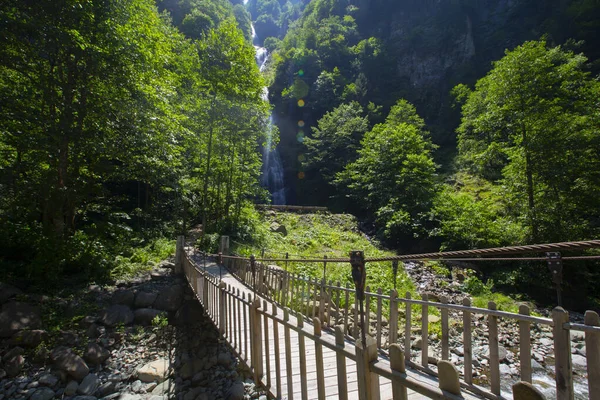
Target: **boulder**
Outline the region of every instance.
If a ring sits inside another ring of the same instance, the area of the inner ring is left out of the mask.
[[[428,315],[428,321],[430,324],[439,322],[442,319],[438,316],[434,315]]]
[[[114,326],[118,324],[122,324],[126,325],[131,324],[134,320],[134,315],[130,307],[123,305],[115,304],[104,310],[100,316],[100,321],[105,325],[110,327]]]
[[[116,392],[116,383],[114,382],[106,382],[99,387],[94,394],[96,397],[101,398],[114,393]]]
[[[137,370],[137,377],[143,382],[163,382],[168,375],[169,361],[163,358],[154,361],[146,364]]]
[[[573,369],[580,370],[584,370],[587,368],[587,364],[586,357],[582,356],[578,354],[573,354],[571,358],[572,358],[572,361]]]
[[[125,289],[119,289],[114,292],[111,299],[111,304],[116,304],[125,305],[131,307],[133,306],[134,302],[135,295],[133,291]]]
[[[46,331],[42,330],[24,330],[17,332],[12,336],[10,340],[10,344],[17,345],[29,348],[34,348],[47,339],[48,336]]]
[[[37,329],[41,328],[42,324],[39,309],[26,303],[16,302],[8,302],[2,306],[2,311],[0,314],[0,337],[10,337],[20,330]]]
[[[53,387],[58,383],[59,379],[55,375],[48,373],[46,373],[41,376],[38,380],[38,381],[40,385],[49,387]]]
[[[165,315],[165,312],[160,310],[147,308],[141,308],[134,311],[134,320],[136,324],[143,325],[151,325],[154,318],[161,315]]]
[[[175,391],[175,383],[171,380],[169,379],[156,386],[152,391],[151,394],[157,396],[167,396],[171,394]]]
[[[4,283],[0,282],[0,304],[4,304],[5,303],[10,299],[20,294],[23,294],[21,290],[11,285]]]
[[[18,375],[21,371],[23,367],[24,363],[24,358],[21,354],[17,354],[10,357],[6,357],[3,361],[3,366],[6,373],[8,377],[14,377]]]
[[[88,374],[79,385],[77,389],[77,393],[83,395],[91,395],[96,392],[100,384],[100,380],[97,375],[93,374]]]
[[[76,381],[73,380],[69,382],[65,388],[64,393],[65,395],[70,396],[74,395],[77,391],[77,389],[79,385],[77,381]]]
[[[136,294],[134,303],[134,307],[137,308],[146,308],[151,307],[154,303],[158,295],[158,293],[153,292],[149,292],[141,291]]]
[[[270,224],[270,231],[276,233],[280,233],[284,236],[287,236],[287,230],[285,226],[280,224],[276,222],[274,222]]]
[[[77,380],[81,380],[89,374],[89,368],[82,358],[77,355],[71,349],[61,346],[51,352],[51,358],[53,361],[54,365],[57,369],[65,372]]]
[[[154,308],[165,311],[177,311],[181,305],[183,301],[183,287],[180,285],[171,285],[170,287],[163,291],[158,294],[157,298],[154,303]]]
[[[110,352],[101,346],[95,343],[90,343],[87,347],[84,356],[84,358],[89,364],[96,365],[102,364],[105,361],[110,357]]]

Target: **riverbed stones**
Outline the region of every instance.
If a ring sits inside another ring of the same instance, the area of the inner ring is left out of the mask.
[[[101,346],[96,343],[90,343],[87,347],[84,355],[84,359],[89,363],[93,365],[98,365],[104,363],[110,356],[110,352]]]
[[[59,379],[54,375],[49,373],[44,373],[46,374],[41,375],[38,380],[39,384],[45,386],[49,387],[53,387],[58,383]]]
[[[88,374],[79,385],[77,389],[77,393],[83,395],[92,395],[96,391],[100,384],[100,380],[96,374]]]
[[[55,397],[55,393],[52,389],[45,387],[43,388],[38,389],[31,395],[30,400],[49,400]]]
[[[35,329],[41,328],[42,322],[38,308],[27,303],[11,301],[2,305],[2,312],[0,312],[0,337],[10,337],[20,330]]]
[[[77,389],[79,385],[77,381],[73,380],[71,380],[67,385],[64,390],[65,395],[70,396],[74,395],[77,391]]]
[[[229,389],[226,394],[225,398],[227,399],[225,400],[243,400],[245,391],[244,386],[242,382],[235,382]]]

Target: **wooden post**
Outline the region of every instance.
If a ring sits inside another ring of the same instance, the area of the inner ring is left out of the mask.
[[[500,385],[499,358],[499,349],[498,334],[497,317],[492,315],[488,315],[489,344],[490,362],[489,366],[490,370],[491,390],[493,394],[500,395],[501,390]],[[495,302],[489,301],[487,307],[491,310],[497,310]]]
[[[397,343],[391,344],[389,353],[390,355],[390,366],[392,370],[400,373],[404,374],[406,373],[405,366],[405,360],[404,355],[401,348]],[[407,388],[395,379],[392,379],[392,391],[394,400],[408,400]]]
[[[262,332],[261,319],[258,310],[260,307],[260,299],[255,298],[251,305],[251,316],[250,318],[252,326],[251,349],[251,356],[253,360],[254,380],[256,383],[260,383],[263,376],[262,351]]]
[[[336,355],[337,371],[338,393],[338,400],[348,400],[348,390],[346,372],[346,359],[344,355],[341,350],[343,350],[345,346],[344,333],[345,328],[339,326],[335,326],[335,340],[337,348]]]
[[[422,297],[422,301],[426,303],[422,305],[422,319],[421,324],[422,328],[421,330],[422,336],[421,334],[422,339],[421,354],[421,363],[423,367],[428,368],[428,319],[429,321],[428,314],[428,295],[423,293]]]
[[[391,345],[396,343],[398,338],[398,304],[397,299],[398,295],[396,290],[390,290],[390,308],[389,331],[389,344]]]
[[[521,373],[521,381],[532,383],[531,351],[530,322],[521,320],[519,324],[520,359]],[[519,314],[526,315],[530,315],[530,310],[528,306],[523,304],[519,306]]]
[[[539,390],[529,383],[521,381],[522,382],[518,382],[512,386],[513,392],[513,400],[547,400],[544,396]]]
[[[379,387],[379,377],[377,374],[370,371],[370,362],[377,360],[377,345],[375,339],[368,335],[365,336],[366,348],[363,349],[362,340],[358,339],[355,344],[357,369],[358,387],[359,398],[362,400],[379,400],[380,396]]]
[[[176,248],[175,266],[174,270],[175,274],[181,274],[183,270],[183,262],[185,247],[184,249],[185,243],[185,237],[181,235],[177,237]]]
[[[555,357],[555,373],[557,396],[557,400],[574,400],[571,354],[570,339],[570,330],[563,325],[569,322],[569,314],[561,307],[555,307],[552,312],[553,322],[554,351]]]
[[[588,376],[589,396],[590,400],[600,400],[600,333],[594,332],[586,332],[585,335],[587,366]],[[585,314],[584,321],[586,325],[595,326],[600,326],[600,317],[596,312],[587,310]]]
[[[467,384],[472,384],[472,348],[471,325],[471,311],[463,311],[463,336],[464,358],[464,379]],[[471,302],[469,298],[463,298],[463,304],[466,308],[471,306]]]
[[[315,356],[317,379],[317,384],[318,400],[325,400],[325,380],[324,375],[323,356],[323,352],[322,345],[319,340],[315,340]],[[321,335],[321,321],[317,318],[313,318],[314,331],[314,335],[319,339]]]
[[[449,324],[448,309],[443,307],[442,306],[441,310],[441,318],[442,340],[442,360],[449,360]],[[442,304],[447,304],[449,300],[445,297],[440,298]]]
[[[219,334],[224,335],[226,331],[227,310],[226,309],[226,284],[222,280],[219,284]]]
[[[459,374],[453,364],[446,360],[438,361],[438,369],[439,387],[442,391],[450,393],[457,396],[461,396],[459,378]]]

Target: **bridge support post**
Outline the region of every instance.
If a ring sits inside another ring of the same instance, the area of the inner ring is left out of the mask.
[[[570,330],[563,325],[569,322],[569,314],[561,307],[555,307],[552,312],[555,362],[555,372],[557,400],[574,400],[573,382],[570,337]]]
[[[377,343],[375,339],[369,335],[365,335],[364,340],[367,346],[363,346],[363,340],[357,340],[355,345],[356,351],[357,373],[359,398],[362,400],[380,400],[379,377],[377,374],[370,371],[370,363],[377,360]]]
[[[208,302],[209,294],[208,292],[209,288],[208,280],[205,275],[202,280],[203,282],[203,299],[202,297],[203,306],[208,316],[209,313],[209,306]]]
[[[406,374],[405,364],[405,360],[403,350],[398,343],[391,344],[389,349],[391,369],[402,374]],[[408,400],[407,387],[403,385],[396,380],[392,380],[393,400]]]
[[[185,237],[183,236],[178,236],[177,238],[176,247],[175,266],[174,270],[175,274],[181,274],[183,271],[183,261],[184,255]]]
[[[220,239],[219,249],[219,253],[221,253],[225,255],[229,255],[229,236],[221,236]]]
[[[226,284],[222,280],[219,284],[219,331],[220,335],[224,335],[226,331],[227,312],[226,307]]]
[[[251,305],[251,346],[252,352],[251,357],[254,376],[254,380],[256,383],[260,383],[263,376],[262,351],[262,334],[260,314],[258,310],[260,307],[260,300],[256,297]]]

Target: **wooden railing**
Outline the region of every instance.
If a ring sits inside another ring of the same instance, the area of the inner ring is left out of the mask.
[[[498,322],[500,318],[518,325],[520,376],[521,382],[532,383],[532,325],[544,325],[552,328],[552,336],[555,365],[556,399],[574,399],[570,331],[583,331],[585,335],[589,399],[600,400],[600,318],[595,311],[586,311],[584,324],[570,323],[568,312],[559,306],[554,309],[551,318],[531,316],[529,306],[521,305],[518,314],[498,310],[495,302],[489,302],[488,308],[472,307],[468,298],[464,299],[463,304],[450,304],[444,297],[437,302],[429,301],[426,294],[420,299],[412,299],[410,292],[401,298],[395,290],[385,295],[380,288],[373,292],[367,287],[365,295],[365,324],[373,338],[372,346],[391,358],[393,366],[398,353],[402,353],[405,364],[434,376],[439,376],[439,362],[448,360],[450,351],[449,311],[461,314],[462,346],[464,350],[464,362],[460,386],[489,399],[501,398],[501,387]],[[337,321],[342,320],[346,331],[340,333],[356,340],[359,336],[358,307],[351,307],[352,303],[356,304],[354,288],[303,277],[274,266],[270,266],[241,257],[222,256],[222,263],[240,280],[254,290],[255,294],[312,319],[316,327],[338,331]],[[473,335],[472,324],[474,315],[484,315],[487,320],[489,355],[489,386],[485,387],[473,383]],[[438,308],[441,322],[441,360],[431,360],[429,356],[429,307]],[[411,336],[413,327],[415,307],[420,314],[421,352],[420,360],[411,361]],[[399,339],[398,330],[403,325],[403,350],[398,345]],[[371,330],[371,311],[374,307],[375,313],[374,330]],[[382,339],[386,330],[388,334],[388,346]],[[385,315],[389,326],[385,330],[382,322]],[[373,364],[381,376],[388,376],[378,369],[378,362]],[[431,366],[432,361],[438,364],[437,369]]]
[[[304,315],[287,307],[282,310],[274,303],[257,297],[249,298],[205,272],[193,263],[187,254],[181,252],[178,260],[193,291],[208,315],[239,357],[253,373],[255,382],[261,384],[271,392],[281,394],[282,383],[280,375],[271,376],[271,360],[278,364],[274,370],[285,368],[287,379],[287,395],[289,399],[295,398],[292,380],[294,368],[300,368],[300,383],[302,398],[308,398],[305,349],[308,344],[314,346],[315,354],[318,399],[325,399],[325,378],[322,353],[324,348],[335,351],[337,362],[336,380],[339,399],[348,399],[348,384],[345,367],[347,359],[356,362],[358,382],[358,398],[368,400],[381,398],[379,379],[391,380],[393,399],[408,399],[407,390],[411,389],[430,398],[455,400],[462,399],[457,370],[448,361],[440,361],[438,368],[445,371],[439,375],[439,387],[424,383],[407,370],[403,351],[397,343],[390,347],[389,357],[383,357],[378,353],[375,339],[367,335],[366,347],[358,339],[354,345],[348,345],[340,326],[335,327],[335,336],[323,334],[321,320],[316,317],[312,319],[312,327],[304,325]],[[300,348],[298,364],[292,364],[290,337],[291,330],[297,333]],[[285,355],[285,366],[280,365],[281,355]],[[284,347],[280,346],[280,334],[284,337]],[[272,342],[268,337],[269,333],[274,336]]]

